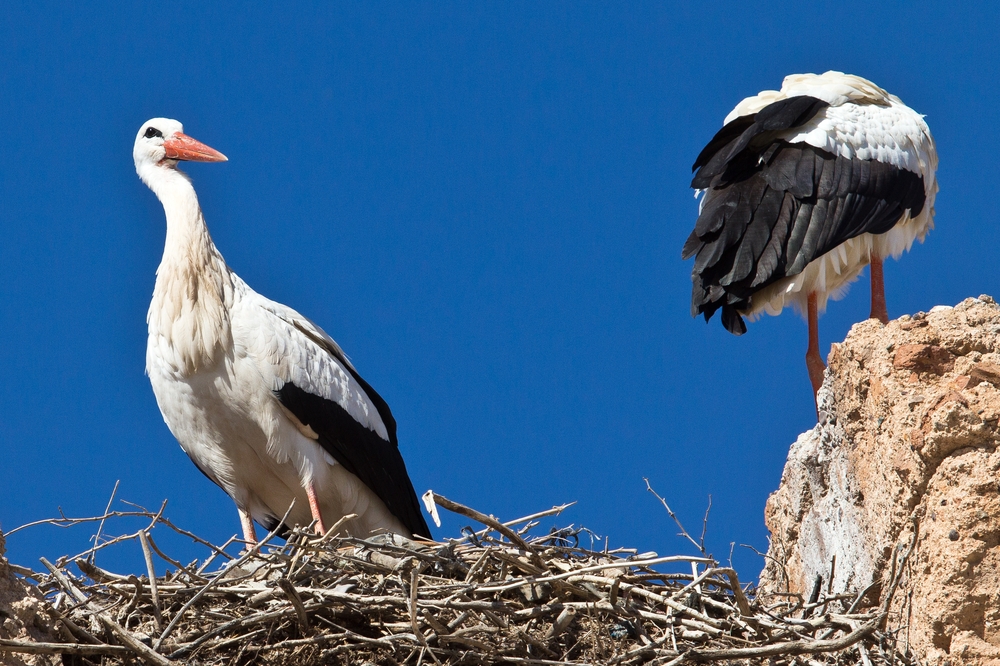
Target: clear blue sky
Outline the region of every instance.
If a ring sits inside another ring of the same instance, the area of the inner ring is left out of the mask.
[[[218,5],[214,3],[38,3],[5,7],[0,29],[0,226],[0,368],[0,524],[4,529],[58,513],[100,514],[117,478],[122,498],[153,507],[168,498],[171,519],[219,543],[240,529],[233,504],[183,454],[163,423],[144,372],[145,316],[164,239],[163,209],[134,173],[130,148],[139,125],[152,116],[177,117],[188,133],[228,155],[225,165],[188,165],[214,239],[231,266],[255,289],[306,314],[334,336],[393,409],[413,484],[508,519],[576,499],[576,507],[550,524],[583,524],[617,545],[664,552],[690,552],[641,480],[645,475],[695,532],[710,494],[709,550],[726,560],[731,541],[765,549],[764,500],[777,486],[789,444],[815,421],[804,361],[806,326],[793,312],[759,321],[741,339],[689,316],[690,265],[679,253],[696,217],[689,165],[736,102],[795,73],[836,69],[868,77],[926,115],[940,152],[936,231],[901,260],[885,266],[890,317],[997,290],[998,204],[1000,13],[994,3],[866,2],[484,3]],[[9,538],[9,556],[23,564],[84,549],[92,529],[39,528]],[[824,352],[868,313],[867,276],[820,321]],[[120,570],[144,568],[134,546],[97,561]],[[738,547],[735,561],[745,579],[757,575],[761,559]],[[182,560],[202,553],[178,541],[170,545]],[[453,537],[464,522],[451,519],[435,535]]]

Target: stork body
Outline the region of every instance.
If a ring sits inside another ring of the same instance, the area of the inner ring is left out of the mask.
[[[890,256],[897,258],[933,227],[937,158],[934,142],[922,117],[893,96],[864,78],[835,72],[787,76],[780,91],[766,91],[742,101],[725,119],[724,125],[695,160],[692,187],[705,191],[696,225],[683,248],[682,258],[696,257],[692,273],[692,315],[703,314],[707,320],[719,309],[724,327],[738,336],[747,331],[743,316],[776,315],[788,304],[806,315],[810,327],[807,365],[815,394],[822,383],[824,365],[818,349],[817,319],[831,297],[839,299],[868,263],[872,268],[872,317],[888,322],[882,278],[882,260]]]
[[[226,157],[183,134],[180,122],[154,118],[141,127],[133,150],[137,172],[163,203],[167,222],[165,246],[148,315],[147,371],[165,423],[200,470],[232,497],[238,508],[246,540],[255,542],[254,521],[274,530],[289,509],[287,524],[316,522],[318,532],[351,512],[359,516],[345,525],[345,532],[363,537],[380,530],[406,535],[430,536],[397,446],[396,425],[387,405],[356,371],[335,341],[302,315],[255,292],[228,267],[212,241],[190,179],[176,168],[177,160],[222,161]]]

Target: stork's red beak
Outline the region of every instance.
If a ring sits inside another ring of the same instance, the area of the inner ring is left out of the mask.
[[[163,142],[167,159],[205,162],[219,162],[229,160],[225,155],[187,135],[179,132]]]

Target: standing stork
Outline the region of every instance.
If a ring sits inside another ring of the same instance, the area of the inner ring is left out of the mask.
[[[705,191],[696,225],[682,249],[682,259],[696,257],[692,273],[692,315],[704,314],[706,321],[720,308],[723,326],[738,336],[747,331],[743,316],[776,315],[789,304],[807,316],[809,335],[806,362],[815,397],[822,383],[825,365],[819,351],[817,318],[831,296],[838,300],[866,265],[871,264],[871,317],[888,323],[882,271],[884,257],[898,258],[917,239],[922,241],[933,224],[937,158],[934,141],[922,116],[867,79],[830,70],[822,75],[804,74],[786,76],[780,91],[764,91],[739,103],[694,162],[692,188]]]
[[[270,530],[279,528],[283,515],[289,524],[313,524],[319,533],[347,514],[359,515],[344,527],[350,535],[366,536],[376,531],[431,537],[398,449],[395,422],[385,401],[363,380],[336,342],[316,325],[292,309],[257,294],[229,268],[212,241],[191,182],[177,167],[178,161],[225,162],[226,156],[184,134],[181,122],[158,118],[146,122],[137,133],[133,154],[137,175],[158,196],[166,214],[166,241],[148,314],[147,373],[166,424],[199,469],[236,501],[246,542],[256,542],[254,520]]]

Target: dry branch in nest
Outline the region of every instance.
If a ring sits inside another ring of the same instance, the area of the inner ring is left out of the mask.
[[[174,526],[158,512],[113,512],[85,521],[104,522],[126,515],[149,518],[149,527],[107,543],[138,540],[151,573],[154,552],[176,569],[163,577],[114,574],[93,565],[93,550],[52,564],[43,558],[44,573],[14,567],[44,594],[62,643],[0,642],[0,651],[58,655],[72,664],[327,664],[331,663],[424,664],[857,664],[912,664],[897,648],[896,633],[885,629],[890,601],[909,552],[895,565],[880,606],[860,609],[864,594],[821,597],[808,604],[788,598],[769,605],[741,587],[736,572],[707,557],[639,555],[629,550],[591,550],[578,544],[579,530],[565,529],[538,536],[529,533],[542,517],[558,514],[562,506],[508,524],[438,496],[437,505],[483,523],[487,528],[441,544],[384,536],[362,539],[315,535],[307,529],[296,529],[283,545],[272,544],[273,534],[235,559],[220,548]],[[149,532],[160,524],[197,540],[211,551],[207,560],[185,566],[161,552]],[[66,567],[73,562],[84,575],[76,577]]]

